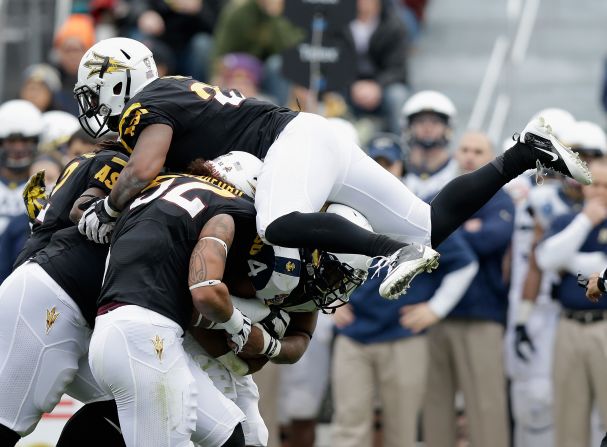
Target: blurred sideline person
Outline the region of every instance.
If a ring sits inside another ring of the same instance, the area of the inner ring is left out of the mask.
[[[478,258],[478,272],[463,297],[446,318],[430,330],[428,335],[429,359],[427,386],[423,420],[425,442],[428,447],[439,447],[456,444],[456,412],[453,404],[457,389],[463,392],[470,442],[474,446],[509,447],[508,409],[502,347],[502,339],[506,322],[508,286],[503,277],[502,264],[512,236],[514,220],[514,205],[507,193],[501,190],[467,221],[462,226],[461,233]],[[493,149],[487,135],[476,132],[467,132],[461,139],[455,156],[461,173],[471,172],[480,167],[493,157]]]
[[[444,185],[457,176],[457,163],[451,156],[449,145],[452,136],[456,113],[456,108],[449,98],[437,91],[425,90],[412,95],[403,106],[401,114],[402,138],[407,146],[407,174],[404,179],[405,183],[412,192],[423,199],[428,199],[434,196]]]
[[[557,447],[587,446],[590,441],[590,422],[593,403],[597,403],[603,427],[607,426],[607,387],[604,380],[607,375],[607,340],[604,335],[607,328],[607,302],[590,303],[577,285],[576,275],[580,272],[586,276],[594,271],[596,265],[605,265],[607,260],[607,162],[603,158],[592,162],[590,168],[595,180],[592,186],[583,187],[584,207],[580,213],[569,213],[556,218],[552,223],[546,238],[536,249],[537,262],[541,269],[558,272],[562,280],[555,293],[562,307],[556,338],[553,372],[555,439]]]
[[[531,189],[526,210],[534,228],[534,239],[531,244],[528,269],[523,288],[520,292],[523,299],[512,308],[513,333],[508,334],[506,347],[510,372],[512,380],[511,391],[515,429],[514,433],[517,447],[534,446],[552,446],[554,442],[554,419],[552,373],[554,342],[558,323],[559,305],[553,298],[553,289],[560,281],[558,275],[550,271],[543,271],[538,267],[534,250],[555,218],[570,212],[579,212],[584,204],[580,186],[562,178],[551,176],[544,181],[543,187]],[[580,122],[574,122],[574,118],[567,112],[561,109],[548,109],[538,112],[551,118],[555,135],[575,147],[582,159],[588,162],[607,153],[604,133],[600,128]]]
[[[374,409],[377,400],[381,410],[381,440],[385,447],[411,447],[416,445],[418,416],[421,410],[427,374],[428,358],[425,329],[435,323],[451,309],[466,290],[478,268],[474,256],[462,241],[458,241],[456,233],[441,244],[441,265],[433,275],[422,277],[415,282],[405,297],[391,303],[380,303],[376,288],[381,276],[367,280],[353,295],[349,303],[337,309],[334,317],[338,332],[333,355],[332,385],[334,410],[331,445],[335,447],[369,447],[373,446],[375,426]],[[403,169],[401,149],[396,136],[381,134],[370,141],[369,156],[399,178]]]
[[[29,171],[38,151],[38,143],[44,127],[41,112],[31,103],[24,100],[12,100],[0,105],[0,284],[11,273],[12,267],[30,232],[27,216],[22,197],[22,190],[29,176]]]
[[[356,78],[349,87],[348,97],[353,113],[357,116],[368,114],[379,116],[383,121],[383,130],[394,133],[399,131],[399,113],[408,95],[408,76],[407,67],[408,53],[407,30],[396,15],[393,6],[384,0],[356,0],[356,18],[349,24],[347,37],[351,40],[356,56]]]

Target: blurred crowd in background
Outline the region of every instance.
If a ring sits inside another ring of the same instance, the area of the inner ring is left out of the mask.
[[[442,263],[436,273],[419,277],[405,296],[395,301],[385,301],[376,293],[381,277],[369,279],[352,297],[350,303],[320,318],[310,349],[297,365],[269,367],[257,376],[262,398],[262,413],[271,431],[270,446],[313,447],[318,423],[330,424],[329,445],[336,447],[407,447],[423,441],[425,446],[522,447],[587,447],[607,428],[607,301],[589,302],[576,284],[576,274],[602,270],[607,264],[607,142],[602,125],[551,107],[537,112],[549,121],[557,138],[574,149],[590,164],[595,183],[584,188],[550,173],[527,173],[511,183],[439,247]],[[19,87],[0,107],[0,282],[8,273],[30,230],[20,192],[29,176],[43,168],[49,192],[71,158],[95,149],[96,142],[80,129],[73,91],[81,56],[98,40],[119,35],[139,39],[151,48],[161,75],[190,75],[205,82],[300,110],[313,111],[335,119],[337,131],[353,135],[374,160],[405,182],[414,193],[428,201],[451,179],[479,168],[514,142],[495,142],[482,132],[470,129],[455,142],[457,104],[439,91],[417,91],[408,83],[407,62],[423,29],[426,0],[356,0],[356,17],[344,30],[355,53],[354,80],[340,90],[311,93],[308,85],[297,85],[282,74],[282,53],[305,39],[302,31],[283,16],[284,0],[74,0],[68,18],[57,27],[48,58],[26,68]],[[607,111],[607,68],[601,103]]]

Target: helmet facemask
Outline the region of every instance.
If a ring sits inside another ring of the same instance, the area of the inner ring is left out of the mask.
[[[336,309],[348,303],[351,295],[359,286],[363,284],[367,277],[367,272],[353,267],[345,263],[340,262],[335,255],[325,252],[314,251],[311,256],[307,256],[305,272],[304,291],[307,298],[313,301],[318,309],[325,313],[329,314],[334,313]]]
[[[109,92],[109,84],[102,93],[102,88],[108,80],[104,80],[104,76],[108,70],[112,67],[112,59],[109,57],[104,57],[99,69],[98,80],[92,86],[87,84],[79,86],[74,89],[74,94],[79,105],[80,113],[78,118],[83,129],[93,138],[97,138],[103,135],[109,131],[118,131],[118,119],[124,105],[130,100],[131,92],[131,69],[124,67],[125,82],[119,79],[115,80],[119,73],[115,73],[112,77],[114,84]],[[111,104],[119,101],[118,110],[113,110]]]

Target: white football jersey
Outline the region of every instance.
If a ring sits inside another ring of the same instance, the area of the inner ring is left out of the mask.
[[[24,183],[6,182],[0,179],[0,236],[3,234],[11,218],[17,216],[26,212],[25,206],[23,201],[22,194]]]

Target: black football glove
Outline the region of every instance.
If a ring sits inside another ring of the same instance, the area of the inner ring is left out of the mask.
[[[535,352],[535,348],[533,343],[527,332],[526,326],[523,324],[517,324],[515,327],[515,351],[518,358],[525,362],[530,361],[524,351],[528,351]],[[528,348],[526,350],[522,347],[527,344]]]

